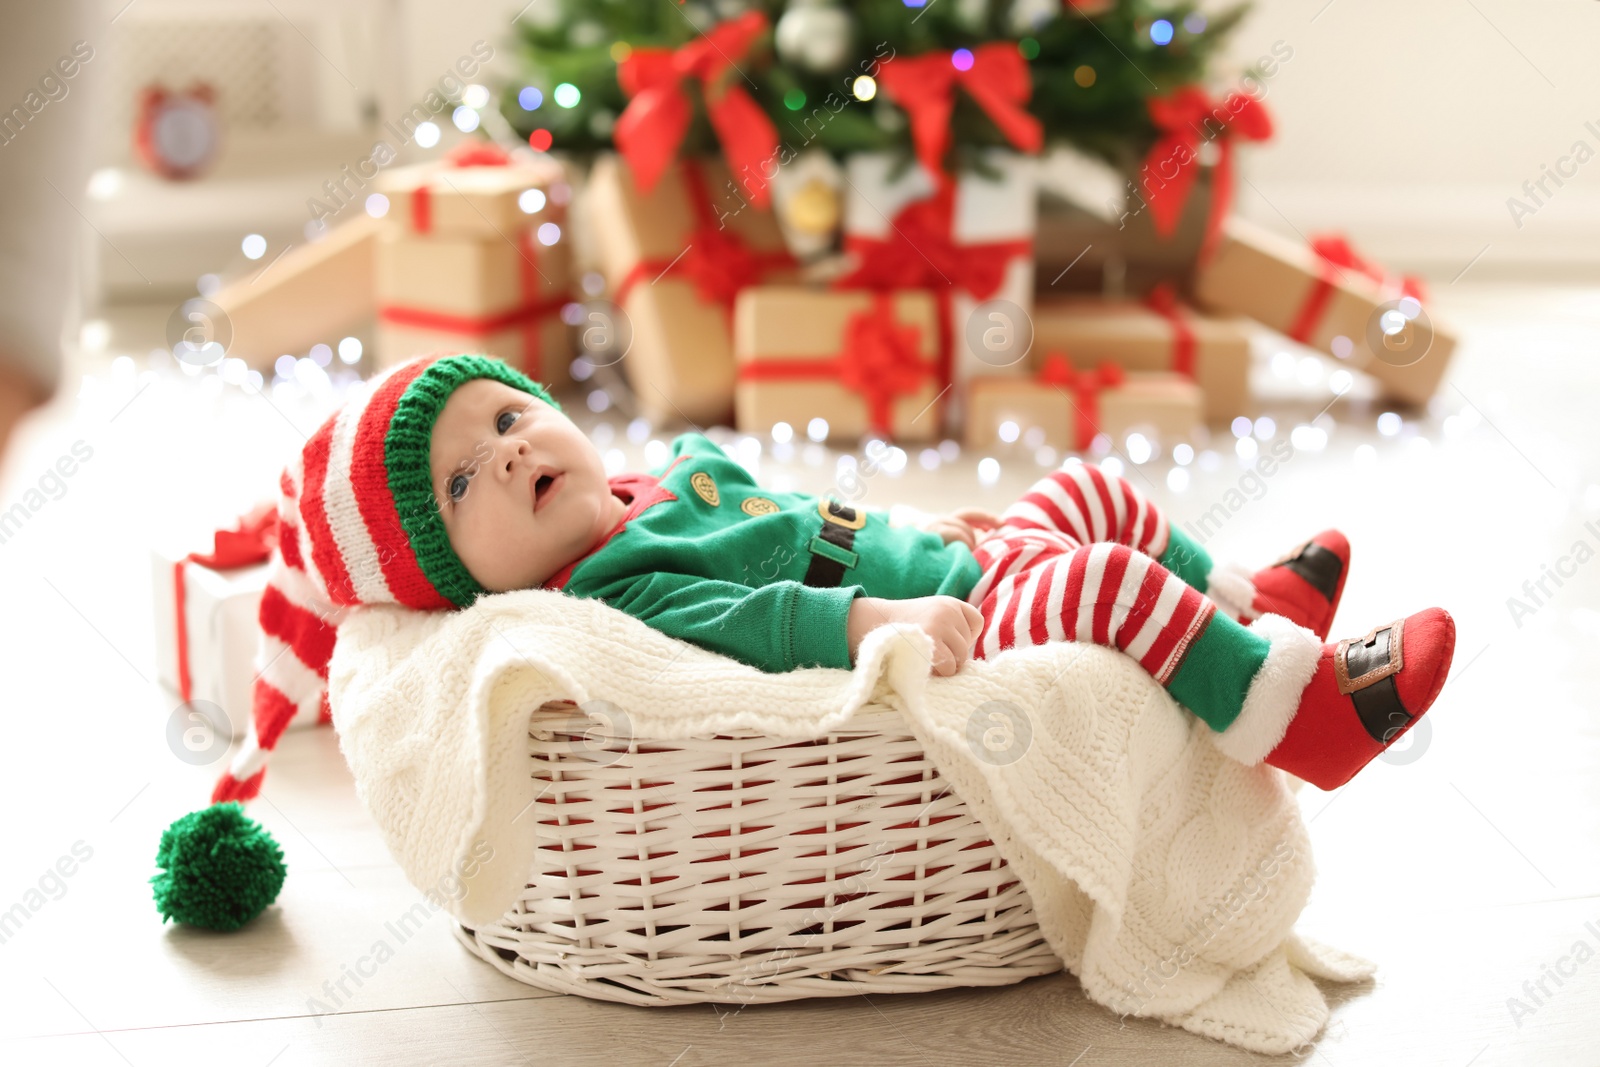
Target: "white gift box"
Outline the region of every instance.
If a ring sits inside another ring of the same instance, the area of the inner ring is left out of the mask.
[[[258,609],[270,566],[266,562],[219,571],[185,559],[189,552],[159,545],[152,552],[152,584],[158,677],[181,701],[176,616],[178,580],[183,581],[183,618],[190,683],[190,701],[209,701],[224,710],[234,739],[243,739],[249,727],[259,634]]]
[[[1010,256],[999,289],[981,300],[958,286],[950,302],[951,364],[952,390],[946,404],[948,432],[957,432],[964,412],[965,383],[975,377],[1027,375],[1034,282],[1034,258],[1031,251],[1037,216],[1037,159],[998,147],[984,152],[983,160],[996,177],[965,170],[956,176],[951,238],[957,245],[1028,241],[1029,251]],[[923,166],[886,152],[855,154],[848,158],[843,231],[849,237],[884,241],[893,235],[893,219],[903,208],[934,193],[935,179]],[[982,316],[974,315],[983,304],[989,305]]]

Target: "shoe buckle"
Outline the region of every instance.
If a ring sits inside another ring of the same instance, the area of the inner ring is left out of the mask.
[[[1385,624],[1376,626],[1361,638],[1348,638],[1340,641],[1335,651],[1334,660],[1335,674],[1339,692],[1344,695],[1366,688],[1398,672],[1403,667],[1402,640],[1404,618]],[[1357,646],[1367,649],[1375,649],[1379,632],[1388,631],[1385,662],[1370,668],[1356,677],[1351,678],[1348,659],[1351,648]]]
[[[1312,544],[1314,539],[1309,539],[1287,552],[1268,567],[1275,567],[1284,565],[1299,559],[1308,547]]]

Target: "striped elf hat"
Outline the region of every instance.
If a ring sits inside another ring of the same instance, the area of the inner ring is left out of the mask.
[[[260,634],[250,731],[240,752],[214,787],[212,803],[253,798],[259,792],[268,756],[288,726],[330,721],[326,680],[338,625],[352,607],[395,603],[416,610],[448,610],[468,606],[488,591],[474,579],[452,549],[434,495],[429,463],[431,430],[449,395],[469,379],[493,378],[561,409],[545,388],[501,360],[483,354],[434,354],[417,357],[374,378],[364,391],[347,399],[317,430],[280,476],[277,539],[259,609]]]

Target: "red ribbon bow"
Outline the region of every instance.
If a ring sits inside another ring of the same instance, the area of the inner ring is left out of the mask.
[[[1003,283],[1008,265],[1018,255],[1032,255],[1031,238],[959,245],[952,238],[955,188],[952,183],[941,183],[934,195],[912,203],[898,212],[885,239],[876,240],[847,234],[844,249],[857,257],[858,267],[836,282],[836,287],[887,290],[919,288],[931,290],[938,304],[938,372],[941,383],[952,380],[951,297],[958,288],[980,301],[990,299]]]
[[[793,261],[786,251],[756,253],[731,229],[720,226],[704,175],[697,160],[685,159],[681,165],[688,206],[694,220],[685,251],[673,258],[649,257],[637,261],[617,287],[613,299],[620,308],[637,284],[680,270],[693,284],[701,301],[722,303],[730,312],[735,297],[741,289],[759,281],[766,272],[792,265]]]
[[[1401,294],[1422,301],[1426,299],[1425,285],[1420,278],[1408,275],[1395,279],[1390,277],[1380,265],[1360,255],[1343,234],[1332,233],[1315,236],[1310,242],[1310,246],[1317,256],[1318,277],[1304,299],[1287,332],[1288,336],[1301,343],[1308,343],[1320,323],[1338,280],[1347,269],[1370,279],[1379,288],[1397,288]]]
[[[872,308],[853,315],[846,324],[838,373],[843,384],[866,399],[869,410],[869,422],[873,428],[888,435],[892,424],[891,404],[895,396],[914,393],[932,369],[919,358],[920,330],[915,325],[901,324],[894,318],[892,304],[887,294],[878,294]]]
[[[502,148],[492,142],[470,140],[459,143],[441,157],[443,163],[451,167],[460,168],[480,166],[509,166],[512,161],[510,155]]]
[[[1122,366],[1109,362],[1103,362],[1093,370],[1076,370],[1061,351],[1051,351],[1047,356],[1043,367],[1036,373],[1035,378],[1039,382],[1072,390],[1078,416],[1075,421],[1077,450],[1083,451],[1088,449],[1099,430],[1099,394],[1101,390],[1121,385],[1126,380]]]
[[[192,552],[174,563],[174,616],[178,687],[182,701],[188,703],[192,698],[192,683],[189,665],[188,635],[185,614],[186,589],[185,568],[191,561],[217,571],[265,562],[278,544],[277,502],[262,502],[237,519],[233,529],[217,529],[213,536],[213,549],[209,552]]]
[[[778,151],[776,127],[736,78],[714,91],[713,84],[732,69],[769,25],[764,14],[750,10],[739,17],[723,22],[678,50],[663,48],[635,48],[618,67],[618,82],[631,100],[614,126],[613,141],[630,165],[639,188],[645,192],[653,188],[679,149],[692,119],[692,106],[682,82],[694,77],[701,82],[707,115],[723,147],[728,162],[753,204],[765,208],[769,202],[767,183],[758,171]]]
[[[700,226],[692,235],[692,242],[678,263],[691,280],[701,302],[731,305],[738,291],[760,277],[767,264],[753,253],[743,241],[732,235],[731,231]]]
[[[1212,203],[1201,251],[1202,258],[1210,256],[1231,203],[1233,188],[1233,139],[1237,137],[1263,142],[1272,136],[1273,126],[1266,108],[1253,98],[1235,91],[1219,103],[1195,86],[1186,86],[1167,96],[1148,100],[1149,115],[1160,133],[1144,162],[1145,200],[1150,209],[1155,230],[1164,237],[1174,233],[1199,173],[1198,150],[1203,140],[1218,140],[1220,154],[1213,173]],[[1166,173],[1174,162],[1177,170]]]
[[[263,562],[270,556],[278,541],[277,506],[275,502],[263,502],[238,518],[232,529],[218,529],[213,536],[213,550],[209,553],[191,552],[186,558],[212,569],[225,569]]]
[[[944,185],[931,196],[911,203],[896,214],[887,236],[880,241],[847,235],[845,249],[858,257],[858,266],[838,283],[845,288],[900,288],[963,289],[979,301],[991,298],[1003,283],[1006,270],[1012,258],[1032,252],[1029,239],[965,244],[953,240],[954,186]]]
[[[932,52],[913,57],[893,57],[880,63],[877,80],[887,95],[908,113],[917,157],[932,176],[944,175],[942,162],[951,140],[950,122],[954,104],[954,87],[959,83],[1013,145],[1027,152],[1038,152],[1043,139],[1041,122],[1024,108],[1031,96],[1031,77],[1026,62],[1012,44],[993,41],[972,50],[972,63],[967,70],[956,69],[951,52]]]
[[[1403,295],[1411,296],[1420,302],[1425,299],[1425,287],[1422,279],[1411,275],[1401,276],[1397,281],[1389,277],[1382,266],[1361,256],[1343,234],[1331,233],[1313,237],[1309,245],[1320,259],[1337,267],[1351,269],[1368,277],[1380,287],[1397,285]]]
[[[895,316],[891,293],[874,293],[872,306],[852,315],[844,326],[839,357],[831,360],[785,357],[765,358],[741,364],[737,373],[741,380],[831,377],[861,396],[867,402],[870,428],[887,436],[892,434],[892,403],[896,396],[914,393],[935,370],[920,358],[921,332],[915,324],[902,324]]]

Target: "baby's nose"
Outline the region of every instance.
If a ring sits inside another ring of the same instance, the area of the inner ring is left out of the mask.
[[[516,465],[523,455],[530,447],[526,441],[516,438],[506,440],[506,445],[502,452],[502,457],[505,471],[513,471]]]

